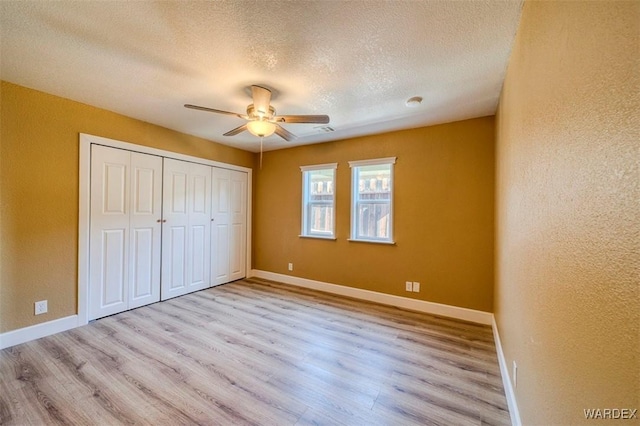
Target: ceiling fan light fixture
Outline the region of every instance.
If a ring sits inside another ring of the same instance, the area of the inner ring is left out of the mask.
[[[329,115],[276,115],[274,107],[270,105],[271,93],[269,89],[254,84],[251,88],[253,103],[248,105],[246,115],[237,113],[200,106],[189,104],[183,105],[187,108],[220,114],[229,115],[237,117],[247,121],[246,123],[231,130],[223,134],[223,136],[235,136],[247,130],[253,135],[262,139],[275,134],[286,141],[290,141],[295,140],[296,136],[277,123],[305,123],[328,124],[330,120]]]
[[[258,137],[266,137],[270,136],[274,133],[276,129],[276,125],[271,122],[263,120],[254,120],[247,123],[247,128],[250,133]]]

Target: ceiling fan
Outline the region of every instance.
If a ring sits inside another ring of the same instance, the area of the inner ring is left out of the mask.
[[[188,104],[183,105],[187,108],[227,115],[232,115],[247,120],[247,123],[240,126],[225,133],[224,136],[233,136],[247,130],[254,135],[262,138],[267,137],[274,133],[287,141],[295,140],[296,136],[281,126],[279,123],[315,123],[324,124],[329,123],[330,119],[328,115],[276,115],[275,109],[270,105],[271,95],[271,91],[261,86],[253,85],[251,87],[253,103],[247,106],[246,114],[242,114]]]

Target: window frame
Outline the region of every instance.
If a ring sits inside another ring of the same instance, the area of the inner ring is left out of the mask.
[[[351,169],[351,202],[350,237],[348,241],[395,245],[394,236],[394,185],[395,181],[394,174],[394,166],[398,157],[387,157],[381,158],[365,160],[349,161],[349,165]],[[367,166],[376,166],[383,165],[389,166],[389,200],[382,202],[378,200],[365,200],[370,204],[389,204],[388,234],[388,238],[374,238],[368,237],[364,238],[358,235],[359,224],[358,211],[359,205],[363,200],[359,200],[359,186],[360,168]]]
[[[328,163],[322,164],[304,166],[300,166],[302,174],[302,201],[301,224],[301,231],[299,237],[332,240],[336,240],[336,179],[338,163]],[[319,170],[332,170],[332,200],[329,202],[325,201],[312,203],[309,196],[309,180],[311,173]],[[309,225],[310,217],[309,205],[328,205],[332,207],[332,229],[330,233],[312,233]]]

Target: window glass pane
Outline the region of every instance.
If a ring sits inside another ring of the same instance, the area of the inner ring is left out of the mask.
[[[335,166],[328,165],[332,168],[315,168],[316,166],[308,166],[308,168],[314,167],[314,168],[305,170],[307,166],[301,167],[303,174],[303,201],[302,236],[312,236],[330,238],[334,237],[335,230],[334,226],[335,178]]]
[[[331,235],[333,232],[333,205],[318,205],[310,204],[309,207],[308,234],[320,234]]]
[[[309,187],[307,189],[309,196],[309,201],[333,201],[333,182],[334,170],[330,170],[316,170],[307,172],[309,175],[308,183]]]
[[[392,158],[349,162],[352,169],[352,202],[351,225],[351,238],[356,240],[391,243],[393,242],[393,166],[395,162],[395,157]]]
[[[374,239],[389,239],[390,211],[390,205],[386,203],[382,204],[378,203],[373,204],[361,202],[362,203],[358,203],[358,233],[357,238]]]
[[[387,164],[382,165],[364,166],[358,168],[358,200],[390,200],[391,190],[391,166]]]

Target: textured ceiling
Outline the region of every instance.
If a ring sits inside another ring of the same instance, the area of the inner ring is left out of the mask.
[[[481,1],[186,1],[128,1],[0,1],[0,79],[67,98],[207,139],[253,151],[259,149],[259,139],[246,132],[227,138],[221,134],[244,123],[241,118],[185,109],[185,102],[243,114],[251,100],[249,86],[257,83],[273,90],[272,103],[278,114],[329,114],[334,132],[326,133],[313,124],[284,124],[299,139],[288,143],[274,135],[265,139],[265,150],[435,124],[494,114],[519,19],[522,1]],[[413,96],[422,96],[424,102],[416,108],[407,108],[404,101]]]

